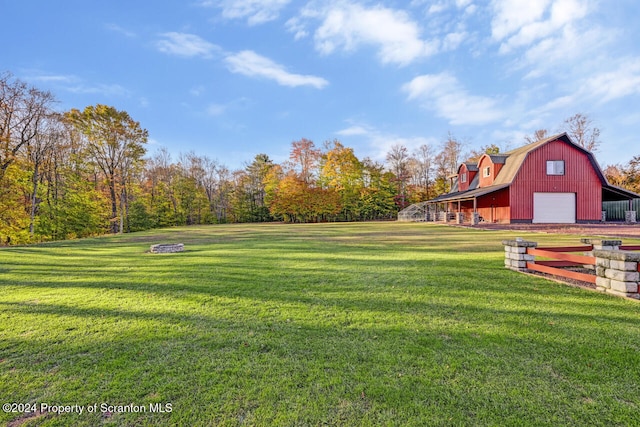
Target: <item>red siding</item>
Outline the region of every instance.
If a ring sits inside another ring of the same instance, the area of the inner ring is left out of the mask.
[[[503,164],[494,164],[490,157],[487,155],[483,155],[479,161],[478,168],[478,173],[480,174],[478,187],[486,187],[492,185],[496,177],[502,168]],[[487,167],[491,167],[490,174],[487,178],[484,175],[484,169]]]
[[[470,174],[465,164],[462,164],[459,169],[458,176],[458,187],[459,191],[465,191],[469,189],[470,178]],[[462,176],[465,175],[466,173],[466,181],[462,183]]]
[[[458,187],[459,191],[467,191],[471,182],[474,178],[477,172],[475,171],[469,171],[466,165],[464,163],[459,167],[458,174]],[[466,182],[462,182],[462,178],[463,174],[466,174]]]
[[[504,165],[505,164],[500,163],[496,163],[495,165],[494,163],[493,174],[493,179],[495,179]]]
[[[493,184],[495,174],[493,162],[492,162],[490,157],[486,155],[483,155],[480,160],[478,164],[479,181],[478,186],[480,188],[489,186]],[[484,169],[491,166],[491,172],[489,176],[485,178],[485,174]]]
[[[495,222],[506,223],[510,222],[509,189],[505,189],[479,197],[476,203],[477,211],[485,222]],[[465,213],[465,219],[469,221],[473,212],[473,201],[462,201],[460,211]],[[450,205],[450,211],[458,212],[458,205],[456,201]]]
[[[509,223],[511,210],[509,204],[510,201],[509,196],[509,187],[481,197],[477,201],[479,215],[483,217],[484,221],[489,222]]]
[[[469,171],[468,174],[468,183],[470,184],[473,180],[477,174],[479,172],[475,171]]]
[[[531,221],[533,217],[533,192],[568,192],[576,194],[576,221],[597,221],[601,219],[602,199],[602,184],[587,155],[583,152],[561,141],[553,141],[529,153],[511,186],[510,199],[512,221]],[[546,160],[565,160],[565,175],[560,176],[546,175]]]

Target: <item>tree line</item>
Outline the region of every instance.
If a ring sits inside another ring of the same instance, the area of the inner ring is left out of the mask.
[[[451,190],[451,178],[461,161],[500,151],[499,146],[489,145],[470,153],[463,153],[464,143],[449,133],[438,147],[425,144],[410,152],[403,144],[392,145],[386,155],[386,162],[357,158],[353,149],[345,146],[338,140],[328,141],[320,146],[305,138],[292,142],[288,161],[277,163],[261,152],[241,169],[231,170],[219,161],[193,152],[181,153],[176,159],[164,148],[149,155],[147,151],[148,132],[126,112],[101,104],[63,112],[54,110],[55,97],[50,93],[28,85],[6,72],[0,74],[0,241],[2,245],[66,239],[181,225],[274,221],[299,222],[382,220],[395,218],[398,211],[413,203],[424,201]],[[636,163],[632,172],[637,179],[639,162],[634,157]]]
[[[63,112],[54,110],[55,98],[51,93],[31,86],[6,72],[0,74],[0,244],[4,245],[92,236],[108,233],[118,233],[178,225],[276,221],[297,222],[382,220],[395,218],[398,211],[412,203],[428,199],[449,190],[447,177],[456,169],[462,145],[450,134],[439,151],[426,144],[411,153],[402,144],[391,147],[384,163],[367,158],[359,159],[351,149],[335,139],[319,146],[305,138],[292,142],[289,159],[278,164],[262,152],[242,169],[232,170],[216,160],[193,152],[181,153],[176,159],[164,148],[151,154],[147,152],[148,132],[126,112],[101,104]]]

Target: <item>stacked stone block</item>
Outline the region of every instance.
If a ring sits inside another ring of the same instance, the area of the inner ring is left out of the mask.
[[[582,243],[592,245],[594,250],[618,250],[622,244],[622,240],[610,240],[598,239],[584,238],[580,240]]]
[[[622,251],[594,250],[594,255],[596,258],[596,288],[601,291],[631,298],[640,299],[638,286],[640,279],[640,273],[637,268],[640,262],[640,252]]]
[[[480,217],[479,213],[475,212],[473,214],[472,212],[471,223],[473,225],[478,225],[480,222]]]
[[[629,211],[625,211],[625,222],[628,223],[636,223],[637,221],[637,213],[635,210],[631,210]]]
[[[538,246],[536,242],[527,241],[517,237],[515,240],[506,240],[502,242],[505,248],[505,267],[516,271],[527,272],[527,262],[534,262],[534,256],[526,253],[528,248],[534,248]]]
[[[592,251],[586,252],[583,254],[586,256],[594,256],[594,250],[598,250],[617,251],[622,244],[622,240],[610,240],[598,239],[584,238],[580,241],[585,244],[592,245],[593,248]],[[591,270],[595,269],[595,266],[589,265],[585,265],[584,267]]]

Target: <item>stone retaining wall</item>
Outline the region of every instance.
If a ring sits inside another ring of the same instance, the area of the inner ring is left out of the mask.
[[[618,250],[623,241],[617,240],[582,239],[583,243],[593,245],[593,251],[586,254],[595,258],[596,289],[603,292],[636,299],[640,299],[640,273],[638,269],[640,262],[640,252],[634,251],[624,251]],[[528,272],[527,262],[534,263],[535,257],[526,253],[528,248],[536,248],[538,243],[519,239],[513,240],[506,240],[502,242],[505,248],[505,267],[516,271]]]

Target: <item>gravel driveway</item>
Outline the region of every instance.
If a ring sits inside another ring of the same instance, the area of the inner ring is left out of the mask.
[[[591,224],[489,224],[483,223],[472,227],[477,229],[498,230],[518,230],[534,232],[565,234],[574,234],[586,236],[616,238],[636,238],[640,239],[640,223],[635,224],[617,223]]]

